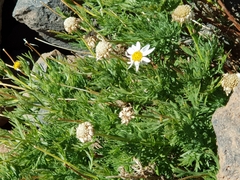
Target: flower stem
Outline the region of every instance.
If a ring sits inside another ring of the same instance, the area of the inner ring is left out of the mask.
[[[204,60],[201,53],[200,49],[198,45],[198,42],[197,38],[194,34],[193,29],[192,31],[192,27],[189,26],[191,25],[187,25],[187,28],[193,40],[198,54],[202,62],[204,61]]]
[[[53,154],[49,152],[44,149],[41,148],[37,146],[34,146],[34,148],[54,158],[59,161],[60,161],[66,165],[66,167],[68,167],[76,173],[82,176],[83,177],[87,178],[98,179],[95,175],[91,174],[88,172],[78,169],[77,167],[70,163],[64,160]]]

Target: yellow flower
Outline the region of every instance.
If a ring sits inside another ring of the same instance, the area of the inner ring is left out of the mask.
[[[15,70],[19,70],[21,66],[21,62],[19,61],[15,61],[13,67]]]
[[[222,80],[221,79],[221,84],[227,96],[232,92],[230,91],[234,91],[234,89],[238,84],[240,76],[240,73],[235,73],[237,74],[224,74]]]
[[[129,68],[131,68],[133,64],[135,65],[136,69],[136,71],[138,71],[140,63],[149,63],[150,61],[150,59],[145,56],[149,55],[155,48],[148,49],[150,48],[150,45],[148,44],[142,48],[141,47],[140,42],[137,42],[136,45],[133,45],[127,49],[126,54],[126,56],[130,58],[130,62],[127,63],[130,64]]]
[[[192,11],[190,6],[188,5],[180,5],[173,11],[172,16],[173,21],[180,22],[178,23],[182,24],[189,21],[193,18],[194,15]]]

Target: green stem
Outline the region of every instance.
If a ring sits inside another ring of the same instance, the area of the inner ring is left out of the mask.
[[[33,147],[36,149],[37,149],[42,152],[54,158],[59,161],[60,161],[65,164],[66,167],[68,167],[76,173],[86,178],[99,179],[96,176],[88,172],[78,169],[77,167],[70,163],[66,161],[51,153],[39,147],[35,146]]]
[[[194,36],[194,32],[193,32],[191,27],[189,26],[191,25],[187,25],[187,28],[194,42],[195,46],[197,50],[197,52],[202,62],[204,61],[204,60],[201,53],[200,49],[198,45],[198,41],[195,35]]]

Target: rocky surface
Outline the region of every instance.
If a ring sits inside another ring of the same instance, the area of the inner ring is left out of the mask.
[[[64,31],[64,27],[63,25],[64,19],[54,12],[56,8],[60,8],[62,12],[71,12],[66,5],[65,5],[59,0],[18,0],[13,12],[13,17],[18,21],[21,23],[25,24],[31,29],[39,33],[40,36],[45,40],[53,44],[63,47],[73,49],[73,47],[69,46],[69,43],[65,42],[61,39],[55,37],[55,34],[49,32],[49,30],[57,31],[59,32]]]
[[[5,153],[9,152],[9,148],[5,145],[4,144],[0,144],[0,155],[4,154]]]
[[[239,127],[240,121],[240,82],[231,96],[227,105],[216,110],[212,117],[212,121],[215,132],[217,139],[218,151],[220,167],[217,177],[218,180],[240,180],[240,150],[239,152],[240,146],[240,125]]]
[[[34,41],[34,37],[38,37],[38,33],[33,30],[32,30],[26,25],[17,21],[12,17],[12,13],[17,1],[18,0],[5,0],[3,5],[2,14],[2,36],[1,49],[3,48],[15,59],[17,55],[21,55],[21,53],[26,53],[29,49],[28,47],[24,45],[23,37],[24,38],[26,39],[31,43],[37,44],[38,42]],[[0,50],[1,54],[1,58],[6,62],[8,63],[12,63],[2,50]],[[40,50],[43,48],[42,43],[39,43],[39,47],[35,47],[42,52],[41,53],[46,50]],[[48,52],[51,49],[47,49]]]

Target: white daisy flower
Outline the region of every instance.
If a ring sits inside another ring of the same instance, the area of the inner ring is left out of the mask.
[[[128,48],[125,54],[126,54],[126,56],[130,58],[130,62],[127,63],[131,65],[129,67],[128,69],[132,67],[133,63],[135,65],[136,69],[136,71],[138,71],[140,63],[149,63],[150,61],[150,59],[145,56],[149,55],[155,48],[148,49],[150,48],[150,45],[148,44],[142,48],[141,47],[140,42],[137,42],[136,45],[132,45],[132,46]]]

